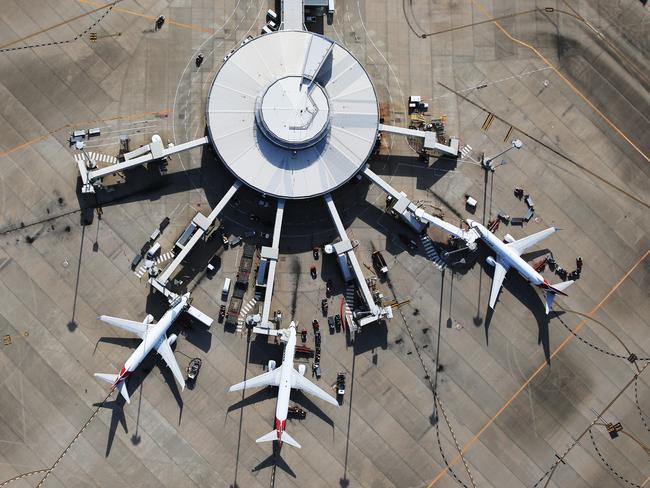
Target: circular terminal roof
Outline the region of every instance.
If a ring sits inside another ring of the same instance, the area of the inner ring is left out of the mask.
[[[282,31],[261,36],[245,44],[230,55],[215,77],[207,102],[207,120],[212,143],[227,167],[243,182],[265,194],[287,199],[308,198],[329,192],[346,182],[360,170],[373,149],[377,135],[379,120],[377,97],[367,72],[350,52],[327,38],[309,32],[295,31]]]

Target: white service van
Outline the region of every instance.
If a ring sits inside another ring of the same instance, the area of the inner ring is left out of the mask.
[[[225,301],[228,299],[231,283],[231,278],[225,278],[224,285],[222,291],[222,300]]]
[[[151,260],[155,258],[156,254],[160,251],[161,247],[160,243],[156,241],[147,252],[146,257]]]

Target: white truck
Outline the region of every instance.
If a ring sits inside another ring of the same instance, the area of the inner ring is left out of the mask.
[[[223,301],[227,301],[230,289],[231,283],[231,278],[225,278],[225,279],[222,291],[222,299]]]

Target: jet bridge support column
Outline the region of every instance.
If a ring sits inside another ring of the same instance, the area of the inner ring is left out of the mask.
[[[278,199],[271,247],[263,246],[261,252],[261,259],[265,259],[269,261],[268,266],[268,273],[266,285],[261,322],[261,328],[270,328],[269,318],[274,284],[275,273],[279,252],[279,243],[281,234],[284,208],[285,204],[285,199]]]
[[[353,247],[348,237],[330,193],[324,196],[329,211],[339,234],[341,241],[335,244],[334,247],[338,255],[346,254],[353,271],[356,280],[362,293],[364,300],[370,311],[370,317],[364,317],[361,324],[373,322],[381,318],[386,316],[390,318],[392,315],[392,310],[390,307],[382,308],[375,304],[374,299],[363,274],[363,272],[354,252]]]
[[[241,185],[240,181],[236,180],[209,215],[206,217],[200,212],[196,214],[192,221],[196,228],[190,239],[183,247],[179,253],[160,275],[154,278],[150,278],[149,282],[157,289],[162,292],[166,286],[171,276],[195,245],[203,236],[207,230],[211,227],[218,216],[223,210],[229,201],[234,195]]]

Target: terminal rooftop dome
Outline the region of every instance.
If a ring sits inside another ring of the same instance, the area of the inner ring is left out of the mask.
[[[211,142],[228,169],[241,181],[264,194],[287,199],[309,198],[327,193],[347,182],[360,170],[373,150],[379,128],[379,113],[376,93],[368,74],[356,58],[346,49],[328,38],[307,31],[280,31],[250,40],[230,55],[215,76],[207,102],[207,118]]]

